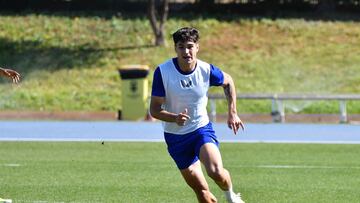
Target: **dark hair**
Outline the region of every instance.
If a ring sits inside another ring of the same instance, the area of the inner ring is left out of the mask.
[[[183,27],[172,34],[173,40],[176,45],[180,40],[180,42],[191,41],[195,43],[197,43],[200,37],[199,35],[199,31],[197,29],[188,27]]]

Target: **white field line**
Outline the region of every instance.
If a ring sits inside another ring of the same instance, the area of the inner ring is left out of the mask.
[[[315,140],[314,141],[308,140],[279,140],[281,139],[273,140],[263,140],[259,139],[249,140],[223,140],[219,139],[221,143],[264,143],[283,144],[360,144],[360,141],[340,141],[342,140],[334,141],[329,141],[323,140],[325,141]]]
[[[261,168],[280,169],[360,169],[360,166],[351,166],[347,167],[341,166],[323,166],[305,165],[241,165],[238,167],[245,168]],[[10,164],[3,164],[3,166],[8,167],[19,167],[22,165],[20,164],[8,163]],[[41,201],[37,201],[38,203],[43,202]]]
[[[164,142],[164,139],[120,139],[122,138],[116,139],[104,139],[98,138],[95,139],[87,138],[44,138],[0,138],[0,141],[20,141],[39,142],[100,142],[104,141],[111,142]]]
[[[360,166],[351,166],[347,167],[341,166],[323,166],[305,165],[240,165],[241,168],[262,168],[279,169],[360,169]]]
[[[79,142],[99,142],[103,141],[112,142],[164,142],[164,139],[141,139],[143,138],[136,139],[118,138],[120,139],[95,138],[97,139],[87,138],[0,138],[0,141],[13,141],[46,142],[74,142],[72,141]],[[219,138],[220,143],[275,143],[273,144],[279,143],[279,144],[283,143],[296,144],[360,144],[360,141],[329,141],[323,140],[325,141],[313,140],[315,141],[308,140],[310,141],[302,140],[263,140],[259,139],[247,140],[237,140],[225,139]]]
[[[38,200],[15,200],[15,202],[13,200],[13,203],[65,203],[65,202],[59,201],[54,201]],[[67,203],[96,203],[99,201],[93,201],[95,202],[89,201],[91,202],[86,201],[88,202],[76,201],[72,201],[70,202],[66,202]]]
[[[17,167],[22,166],[20,164],[10,163],[6,163],[8,164],[3,164],[3,166],[8,167]]]
[[[64,202],[54,201],[38,200],[25,200],[13,199],[13,203],[19,203],[17,202],[26,203],[98,203],[98,201],[85,201],[87,202],[79,201]]]

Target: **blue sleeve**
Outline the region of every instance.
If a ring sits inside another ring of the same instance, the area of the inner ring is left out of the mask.
[[[211,64],[210,63],[211,68],[210,66],[210,86],[219,86],[223,85],[224,80],[224,76],[221,70],[215,66]]]
[[[157,67],[154,73],[152,87],[152,96],[165,97],[165,91],[161,74],[160,68],[158,67]]]

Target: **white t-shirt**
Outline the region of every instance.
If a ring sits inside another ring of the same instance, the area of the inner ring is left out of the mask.
[[[195,69],[189,73],[182,72],[177,63],[177,59],[173,58],[158,66],[154,73],[154,77],[152,89],[152,95],[155,96],[165,97],[165,102],[163,108],[167,111],[174,113],[180,113],[187,109],[190,119],[186,122],[184,126],[180,126],[173,122],[163,122],[164,131],[168,133],[177,134],[184,134],[195,131],[195,130],[208,124],[209,123],[209,119],[206,108],[208,99],[207,95],[210,86],[218,86],[223,84],[224,78],[223,74],[219,68],[205,62],[198,60]]]

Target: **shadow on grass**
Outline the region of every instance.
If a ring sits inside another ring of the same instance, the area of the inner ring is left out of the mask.
[[[6,38],[0,38],[0,67],[4,67],[13,68],[19,71],[24,75],[25,75],[32,71],[43,69],[49,71],[55,71],[61,69],[71,69],[75,67],[86,67],[98,63],[96,62],[104,56],[108,52],[123,50],[132,50],[136,49],[149,48],[153,47],[152,45],[134,46],[115,47],[105,48],[95,48],[94,45],[85,44],[72,47],[67,47],[45,46],[41,41],[12,41]]]

